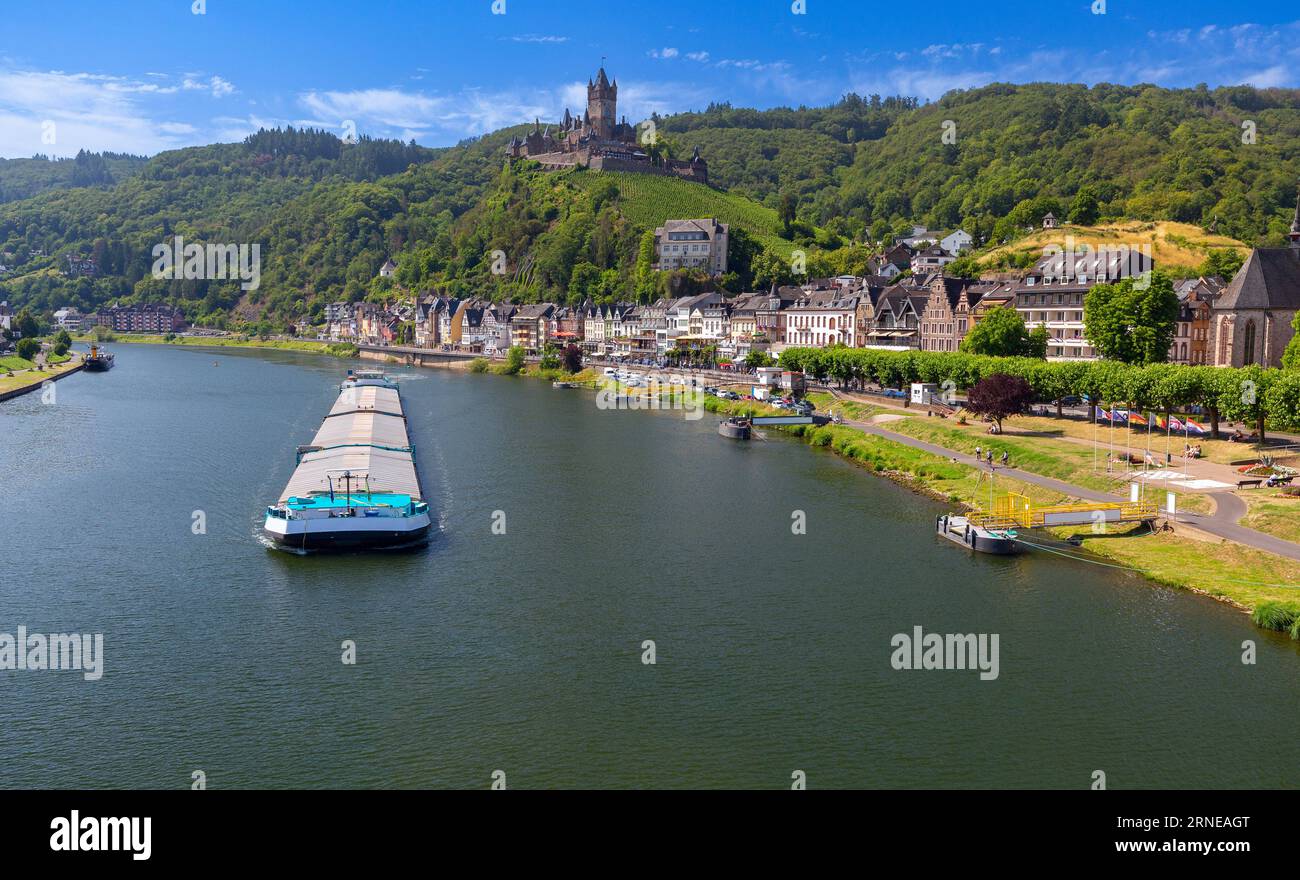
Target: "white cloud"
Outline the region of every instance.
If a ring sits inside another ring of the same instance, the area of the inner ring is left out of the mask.
[[[214,98],[221,98],[234,93],[235,89],[233,85],[220,76],[211,76],[206,81],[193,75],[187,75],[182,81],[182,88],[188,91],[209,91]]]
[[[508,37],[511,41],[523,43],[564,43],[569,41],[569,37],[565,36],[532,34],[524,34]]]

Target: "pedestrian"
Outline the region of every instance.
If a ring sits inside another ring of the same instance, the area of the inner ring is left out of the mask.
[[[987,451],[987,461],[990,467],[992,467],[993,461],[993,452],[991,449]]]
[[[1005,450],[1001,453],[1001,457],[1000,459],[1003,466],[1007,465],[1009,457],[1009,452]]]
[[[975,448],[975,457],[978,459],[982,458],[982,448],[978,444]]]

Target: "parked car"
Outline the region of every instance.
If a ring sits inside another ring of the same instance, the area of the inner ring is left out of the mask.
[[[812,415],[816,409],[809,401],[800,401],[793,405],[792,409],[799,415]]]
[[[1076,395],[1066,395],[1059,400],[1062,406],[1077,406],[1082,403],[1082,399]]]
[[[907,399],[908,396],[906,392],[898,389],[887,388],[880,391],[884,396],[895,399]]]

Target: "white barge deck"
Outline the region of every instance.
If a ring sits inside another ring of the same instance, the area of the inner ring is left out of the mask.
[[[384,549],[419,545],[427,540],[432,520],[424,499],[398,387],[379,371],[350,372],[336,400],[310,444],[298,447],[296,468],[276,503],[267,508],[264,530],[268,537],[283,547],[296,550],[349,549]]]

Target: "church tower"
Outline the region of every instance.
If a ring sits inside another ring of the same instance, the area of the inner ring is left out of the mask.
[[[616,79],[611,85],[602,66],[594,83],[589,80],[588,87],[588,113],[591,125],[597,137],[603,140],[612,139],[616,123],[617,86]]]

